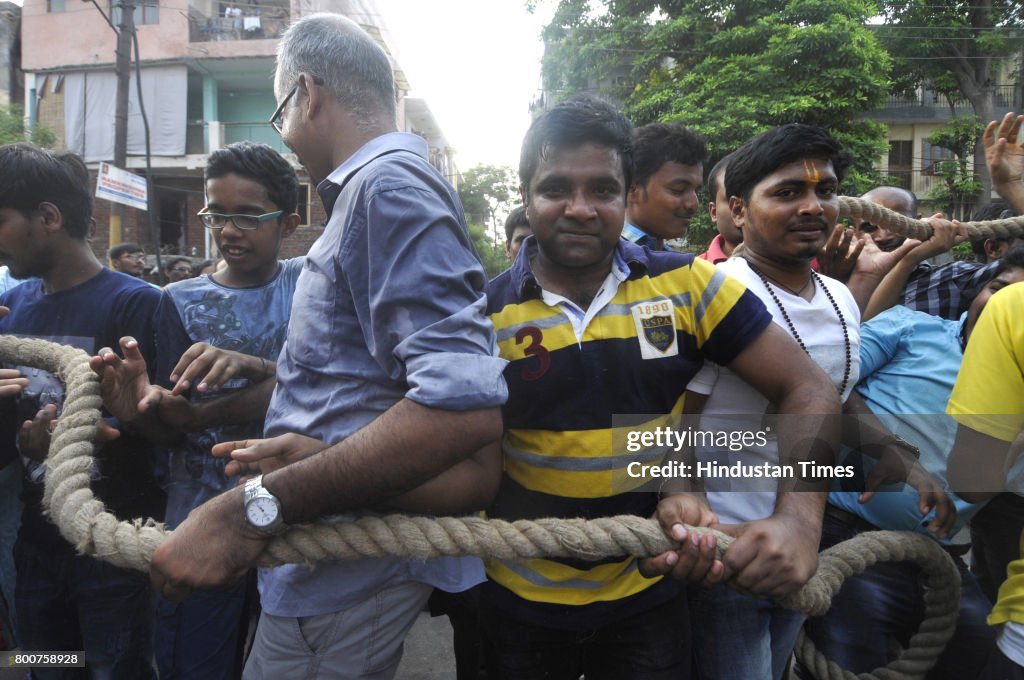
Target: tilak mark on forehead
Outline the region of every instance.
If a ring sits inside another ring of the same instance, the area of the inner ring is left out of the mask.
[[[814,160],[804,160],[805,175],[808,181],[812,183],[818,183],[821,179],[819,171]]]

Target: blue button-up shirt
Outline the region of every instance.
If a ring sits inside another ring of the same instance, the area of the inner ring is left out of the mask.
[[[920,447],[920,464],[946,486],[945,478],[948,456],[955,440],[956,422],[944,412],[963,358],[962,335],[966,312],[956,322],[900,306],[894,306],[863,324],[861,328],[861,375],[856,389],[867,405],[889,430]],[[882,529],[917,531],[933,537],[925,528],[934,517],[934,511],[922,517],[918,508],[919,496],[910,486],[885,487],[865,505],[857,502],[863,478],[837,480],[828,502],[862,517]],[[949,536],[955,535],[982,506],[969,504],[951,493],[957,512],[956,522]],[[851,452],[842,462],[846,464],[863,462],[866,475],[874,463]],[[856,490],[842,490],[844,480]]]
[[[276,388],[268,411],[265,430],[267,437],[293,431],[335,444],[362,428],[404,397],[431,408],[467,410],[500,406],[508,397],[493,330],[485,314],[485,275],[474,253],[456,193],[427,161],[427,146],[419,136],[394,132],[368,142],[317,187],[330,219],[324,233],[313,245],[297,282],[286,342],[279,359]],[[311,568],[293,565],[261,572],[260,585],[264,611],[277,616],[310,616],[344,609],[395,583],[416,579],[455,592],[483,580],[480,560],[468,558],[419,561],[391,559],[322,564]]]

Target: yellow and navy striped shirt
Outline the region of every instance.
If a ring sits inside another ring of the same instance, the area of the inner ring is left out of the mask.
[[[579,340],[566,313],[547,304],[528,264],[537,244],[530,238],[513,267],[488,284],[488,313],[494,325],[501,357],[509,361],[504,373],[510,396],[503,410],[505,433],[503,441],[504,474],[498,497],[488,514],[505,519],[548,517],[597,517],[621,514],[651,515],[656,505],[655,494],[638,490],[644,479],[630,479],[625,468],[633,461],[656,464],[663,458],[665,450],[630,452],[613,447],[613,415],[652,414],[646,421],[655,426],[660,415],[682,413],[684,389],[706,358],[726,366],[772,322],[761,301],[739,282],[689,254],[652,251],[620,239],[616,259],[629,269],[612,299],[588,322]],[[618,557],[592,564],[573,560],[491,561],[486,567],[492,584],[487,595],[498,607],[518,609],[519,618],[551,620],[553,607],[567,627],[577,627],[570,618],[593,624],[613,612],[616,617],[643,601],[642,611],[671,597],[676,587],[640,576],[635,559]]]

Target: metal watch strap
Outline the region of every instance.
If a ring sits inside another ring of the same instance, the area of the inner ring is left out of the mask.
[[[249,501],[257,496],[261,490],[265,491],[262,485],[263,474],[261,474],[247,480],[244,489],[244,504],[248,504]]]

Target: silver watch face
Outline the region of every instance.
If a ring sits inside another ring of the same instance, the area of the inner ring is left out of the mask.
[[[275,499],[263,496],[259,496],[251,500],[245,505],[245,510],[247,521],[252,525],[258,528],[266,528],[271,526],[277,521],[279,513],[279,508]]]

